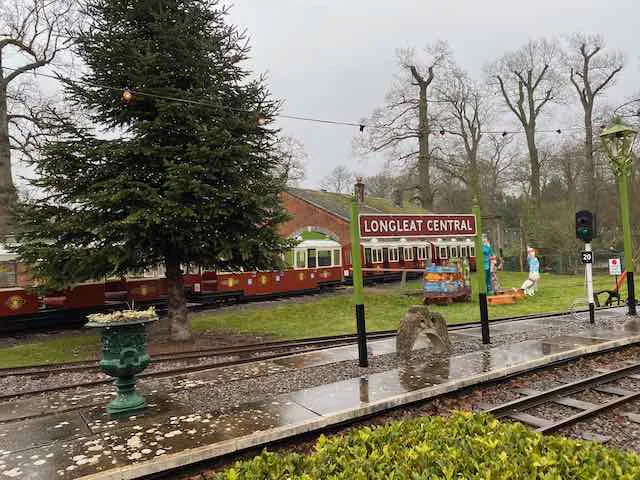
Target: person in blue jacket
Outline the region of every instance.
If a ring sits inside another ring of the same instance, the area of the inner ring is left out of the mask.
[[[493,294],[491,278],[491,258],[495,255],[493,251],[490,243],[487,237],[483,237],[483,264],[484,276],[486,288],[487,295]]]

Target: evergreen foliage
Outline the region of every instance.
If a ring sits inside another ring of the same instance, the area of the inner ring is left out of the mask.
[[[187,339],[189,335],[180,267],[189,263],[212,268],[221,264],[265,269],[275,265],[284,246],[276,227],[287,218],[277,198],[285,185],[275,173],[279,166],[275,148],[276,132],[257,121],[275,115],[279,104],[271,98],[262,78],[253,79],[243,65],[249,51],[245,33],[226,23],[227,9],[217,0],[88,0],[84,12],[92,23],[77,35],[77,52],[88,68],[80,79],[64,79],[73,110],[86,115],[90,122],[70,119],[58,127],[57,140],[46,145],[35,165],[37,175],[32,184],[44,193],[44,197],[18,206],[19,255],[34,266],[34,274],[57,288],[79,281],[119,275],[164,264],[169,284],[169,314],[174,339]],[[129,88],[134,97],[127,102],[120,91],[101,86]],[[170,98],[187,99],[184,103]]]
[[[545,437],[519,424],[501,423],[487,415],[458,412],[450,418],[428,417],[396,422],[377,428],[360,428],[343,437],[328,438],[321,436],[311,454],[276,454],[265,452],[251,460],[239,462],[214,478],[221,480],[241,480],[273,478],[286,478],[292,480],[329,479],[380,479],[415,480],[456,479],[499,480],[532,479],[630,480],[640,477],[640,457],[636,454],[608,448],[598,444],[552,436]]]

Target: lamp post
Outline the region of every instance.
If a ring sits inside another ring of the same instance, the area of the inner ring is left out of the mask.
[[[359,367],[368,367],[368,360],[366,338],[365,313],[363,289],[363,279],[361,262],[359,212],[359,205],[364,202],[364,185],[362,178],[358,178],[354,187],[354,194],[351,201],[351,240],[352,274],[358,342]]]
[[[629,195],[629,180],[633,165],[632,148],[637,131],[623,124],[619,117],[615,117],[612,126],[603,130],[600,134],[603,147],[609,159],[618,184],[618,193],[623,229],[625,267],[627,274],[628,306],[628,315],[636,316],[636,305],[635,294],[632,240],[631,233]]]

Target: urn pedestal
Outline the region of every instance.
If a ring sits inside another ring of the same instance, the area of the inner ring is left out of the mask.
[[[150,358],[146,351],[147,336],[145,330],[145,324],[156,320],[158,317],[107,324],[92,321],[85,326],[101,328],[101,357],[100,366],[102,371],[110,376],[115,377],[114,383],[117,388],[117,397],[107,405],[106,409],[109,414],[115,415],[133,412],[145,408],[146,404],[144,399],[135,389],[136,375],[144,370],[150,362]]]

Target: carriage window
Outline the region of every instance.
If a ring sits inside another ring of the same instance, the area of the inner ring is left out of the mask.
[[[295,250],[295,268],[305,268],[306,266],[306,250],[299,249],[301,250]]]
[[[365,252],[364,250],[365,256],[365,263],[367,264],[372,263],[372,249],[370,248],[365,248]]]
[[[16,264],[12,262],[2,262],[0,265],[0,288],[7,287],[15,286],[17,283]]]
[[[371,249],[372,255],[372,262],[375,263],[382,263],[383,261],[383,253],[382,248],[374,248],[376,249]]]
[[[406,260],[413,260],[414,257],[413,252],[413,247],[404,247],[404,252],[403,252],[405,261]]]
[[[290,250],[284,253],[284,260],[286,267],[290,268],[294,267],[295,258],[294,257],[294,250]]]
[[[438,248],[438,252],[439,256],[441,259],[445,259],[448,258],[447,246],[439,246]]]
[[[307,267],[310,268],[316,268],[317,264],[317,262],[316,249],[308,249],[307,252]]]
[[[339,249],[335,249],[334,251],[333,249],[333,260],[332,264],[335,266],[341,266],[340,251]]]
[[[332,259],[332,255],[331,250],[318,250],[317,253],[318,267],[324,267],[331,266]]]
[[[397,262],[399,258],[399,255],[398,248],[389,248],[389,261],[392,262]]]

